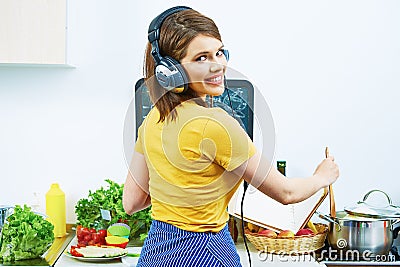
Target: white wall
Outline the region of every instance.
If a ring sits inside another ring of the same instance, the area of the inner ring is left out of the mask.
[[[67,58],[74,69],[0,67],[0,175],[2,183],[0,197],[0,204],[31,204],[35,201],[33,193],[38,193],[40,208],[44,209],[44,195],[52,182],[59,182],[67,197],[67,220],[74,223],[74,205],[79,198],[86,197],[89,189],[96,189],[105,184],[107,178],[123,183],[127,170],[124,158],[122,139],[125,113],[131,100],[134,83],[140,77],[148,24],[158,14],[172,5],[188,5],[213,18],[219,27],[225,44],[231,55],[230,66],[250,78],[265,97],[274,117],[276,133],[276,159],[287,161],[288,176],[310,175],[319,161],[324,157],[324,147],[328,145],[341,168],[341,177],[334,186],[338,209],[355,202],[371,189],[382,189],[391,195],[395,203],[400,204],[400,189],[396,180],[400,130],[399,123],[400,109],[396,102],[399,98],[400,78],[400,2],[395,0],[305,1],[151,1],[147,2],[92,0],[82,1],[68,0],[68,25]]]

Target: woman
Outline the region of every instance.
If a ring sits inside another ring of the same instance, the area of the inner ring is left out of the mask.
[[[333,183],[338,178],[338,168],[331,157],[321,161],[312,177],[288,179],[273,168],[269,168],[270,164],[262,157],[238,122],[222,109],[209,107],[205,98],[220,95],[224,92],[224,75],[227,63],[227,56],[218,29],[212,20],[189,8],[177,7],[166,11],[153,20],[149,28],[149,40],[145,57],[145,80],[155,107],[149,113],[140,127],[134,153],[124,188],[123,203],[125,211],[130,214],[152,205],[152,216],[154,220],[142,250],[138,266],[197,266],[241,266],[239,258],[227,227],[227,204],[243,179],[267,195],[284,204],[299,202],[309,197],[319,190]]]

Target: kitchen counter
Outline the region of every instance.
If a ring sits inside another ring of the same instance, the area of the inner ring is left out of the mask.
[[[347,261],[324,261],[318,262],[310,255],[291,256],[283,255],[277,255],[258,252],[252,244],[248,242],[251,257],[252,267],[274,266],[279,267],[313,266],[318,267],[334,267],[345,266],[349,267],[354,266],[374,266],[378,267],[385,266],[400,266],[400,261],[389,262]],[[120,267],[135,266],[133,265],[126,265],[119,259],[103,262],[92,263],[80,261],[69,257],[63,254],[56,263],[54,267],[70,267],[75,266],[79,267],[98,266],[111,266]],[[241,260],[242,266],[245,267],[249,266],[247,253],[242,238],[239,237],[236,247]],[[76,243],[75,238],[71,242]],[[125,260],[129,262],[133,261]]]
[[[376,262],[326,261],[318,262],[310,255],[293,256],[269,254],[267,253],[259,253],[252,244],[248,242],[251,257],[252,267],[274,266],[281,267],[312,266],[319,267],[360,266],[400,266],[400,261],[390,262]],[[19,262],[13,265],[0,265],[1,266],[44,266],[67,267],[73,267],[105,266],[126,267],[130,265],[125,264],[119,259],[111,260],[104,262],[84,262],[69,257],[63,253],[69,246],[70,243],[74,244],[76,241],[75,233],[72,229],[72,225],[67,225],[67,235],[62,238],[57,238],[47,253],[45,254],[43,259],[35,259],[35,260]],[[243,267],[249,266],[247,253],[242,239],[240,236],[236,246]],[[133,262],[127,259],[123,262]]]
[[[288,266],[293,267],[300,266],[304,267],[305,266],[326,267],[325,264],[316,262],[314,258],[309,255],[304,255],[297,257],[283,256],[279,255],[275,255],[263,253],[258,253],[254,246],[249,243],[249,247],[251,255],[252,267],[272,266],[276,266],[283,267]],[[78,267],[80,266],[84,267],[91,266],[103,266],[126,267],[130,265],[125,265],[120,259],[111,260],[106,262],[83,262],[73,258],[68,257],[67,255],[63,254],[56,263],[54,267],[70,267],[74,266]],[[239,240],[236,245],[243,267],[249,266],[247,253],[244,244],[242,240]],[[72,242],[76,242],[75,238]]]

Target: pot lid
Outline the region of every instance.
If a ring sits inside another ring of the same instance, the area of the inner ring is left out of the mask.
[[[344,207],[346,212],[352,215],[366,217],[370,218],[374,218],[393,219],[400,218],[400,206],[393,205],[391,199],[384,191],[378,190],[370,190],[364,197],[362,201],[358,201],[356,206]],[[385,195],[389,203],[385,206],[380,206],[380,207],[369,204],[366,202],[370,194],[377,192],[381,193]]]

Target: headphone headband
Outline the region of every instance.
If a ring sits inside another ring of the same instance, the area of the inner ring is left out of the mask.
[[[179,11],[191,9],[190,7],[182,6],[177,6],[168,9],[163,12],[155,18],[152,21],[149,26],[148,31],[148,39],[150,43],[152,43],[159,40],[160,34],[159,34],[161,26],[164,20],[169,16]]]
[[[156,64],[155,69],[155,76],[159,84],[165,89],[176,93],[180,93],[186,91],[187,87],[188,79],[182,66],[180,66],[179,62],[171,57],[161,55],[159,47],[160,31],[162,24],[167,17],[179,11],[191,9],[191,8],[184,6],[177,6],[168,9],[163,12],[155,18],[151,22],[148,29],[148,39],[151,45],[151,53]]]

